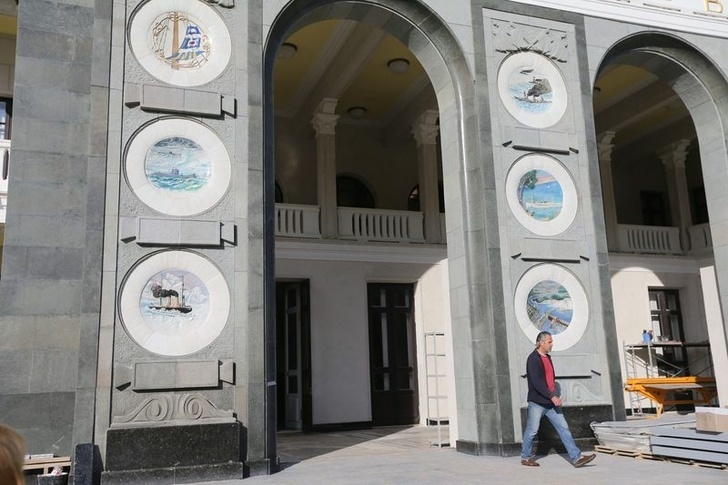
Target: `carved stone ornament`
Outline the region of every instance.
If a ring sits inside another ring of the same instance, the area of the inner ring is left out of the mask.
[[[552,29],[532,26],[505,21],[494,20],[492,24],[492,33],[495,50],[499,52],[509,53],[525,51],[532,51],[561,62],[567,62],[568,37],[566,32]]]
[[[233,8],[234,6],[234,1],[236,0],[204,0],[206,3],[219,5],[222,7],[229,8]]]
[[[197,394],[184,394],[182,395],[158,395],[147,398],[136,408],[126,415],[117,416],[112,419],[111,428],[145,427],[201,424],[227,423],[236,421],[232,410],[220,410],[204,396]]]

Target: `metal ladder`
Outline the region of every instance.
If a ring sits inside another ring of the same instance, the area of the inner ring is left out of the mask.
[[[434,422],[434,436],[429,441],[430,445],[441,447],[449,445],[449,437],[443,435],[443,422],[449,421],[446,413],[444,417],[442,412],[447,413],[447,408],[444,402],[447,398],[445,363],[445,334],[441,332],[425,332],[425,360],[427,403],[427,412],[426,423],[429,429]]]

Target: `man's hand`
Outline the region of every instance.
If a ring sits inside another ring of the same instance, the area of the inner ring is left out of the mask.
[[[551,399],[552,403],[557,407],[561,407],[562,405],[562,400],[557,396],[553,396]]]

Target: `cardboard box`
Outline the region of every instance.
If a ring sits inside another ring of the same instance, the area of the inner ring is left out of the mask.
[[[717,432],[728,432],[728,408],[695,407],[696,427],[696,431]]]

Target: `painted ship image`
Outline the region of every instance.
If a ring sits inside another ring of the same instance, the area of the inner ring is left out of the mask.
[[[210,56],[210,44],[202,29],[184,14],[177,12],[171,12],[153,27],[152,32],[154,50],[157,56],[175,70],[194,68],[199,68]]]
[[[184,293],[184,282],[183,282],[181,291],[182,295],[180,297],[180,292],[172,289],[164,289],[161,284],[156,284],[151,287],[152,294],[158,301],[158,305],[150,305],[149,308],[153,310],[165,312],[177,312],[182,314],[186,314],[192,311],[192,307],[185,304]]]

